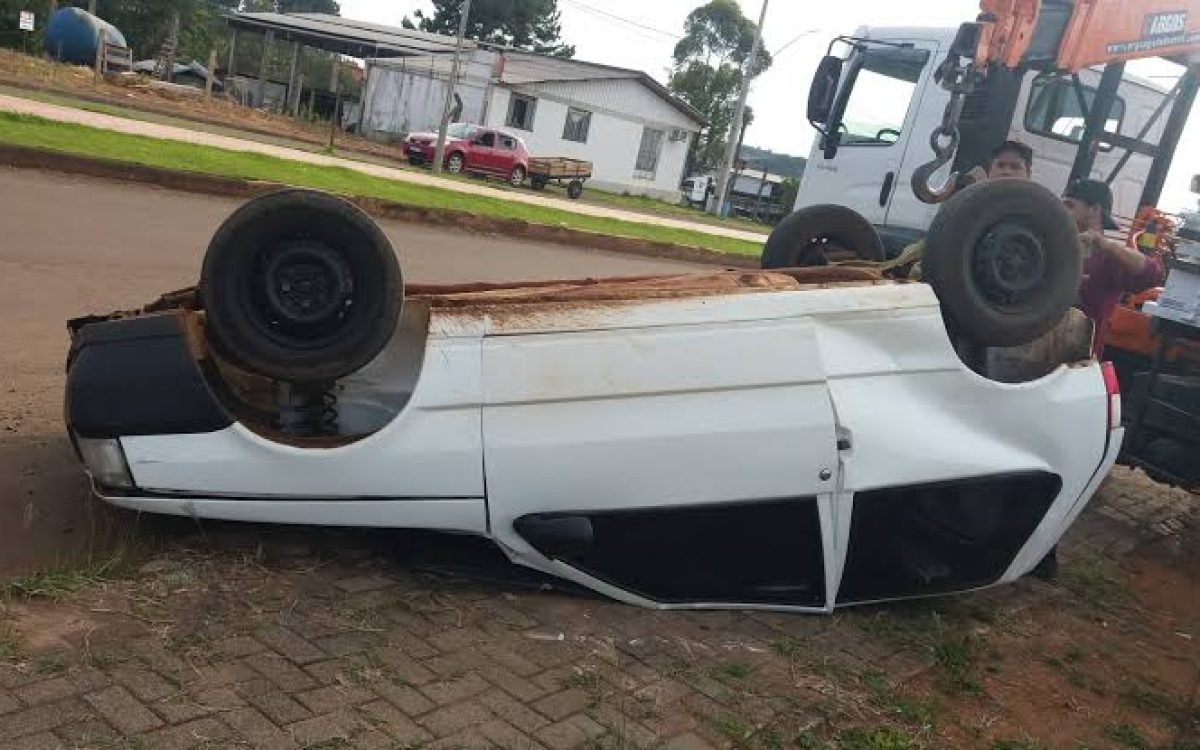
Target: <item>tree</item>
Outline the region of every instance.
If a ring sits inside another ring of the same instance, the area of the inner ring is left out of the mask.
[[[561,16],[556,0],[473,0],[466,30],[466,37],[478,41],[510,46],[519,49],[566,58],[574,57],[575,47],[561,42]],[[415,11],[416,24],[406,16],[401,23],[407,28],[448,35],[456,35],[460,21],[461,0],[432,0],[435,9],[429,16],[420,10]]]
[[[672,73],[669,83],[670,90],[706,116],[710,123],[693,143],[689,161],[697,169],[711,169],[716,167],[723,155],[743,78],[743,68],[753,47],[756,25],[744,16],[734,0],[713,0],[695,9],[685,19],[684,36],[674,48]],[[761,48],[756,58],[746,68],[751,77],[759,75],[771,65],[771,56]]]

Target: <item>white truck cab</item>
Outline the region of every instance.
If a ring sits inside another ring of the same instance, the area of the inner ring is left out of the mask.
[[[957,28],[894,28],[860,27],[853,37],[837,40],[848,49],[835,96],[839,113],[836,144],[821,136],[815,139],[794,208],[834,202],[856,210],[876,226],[890,255],[922,235],[939,206],[920,202],[909,186],[914,170],[934,157],[929,137],[941,122],[950,94],[935,80],[935,72],[953,43]],[[1010,138],[1027,143],[1034,151],[1033,178],[1057,194],[1066,187],[1084,126],[1086,109],[1094,97],[1101,75],[1100,69],[1084,69],[1076,81],[1069,75],[1028,71],[1021,76],[1015,106],[1005,132],[996,132],[995,143]],[[1162,135],[1163,121],[1154,116],[1168,93],[1150,82],[1124,75],[1106,129],[1113,133],[1155,141]],[[1135,215],[1152,160],[1102,143],[1090,176],[1104,180],[1113,173],[1114,213],[1129,217]],[[960,129],[1005,128],[989,104],[986,86],[967,98]],[[934,176],[939,185],[952,171],[949,164]],[[961,165],[963,172],[976,164]]]

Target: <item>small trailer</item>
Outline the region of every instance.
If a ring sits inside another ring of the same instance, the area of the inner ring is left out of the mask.
[[[577,200],[582,194],[584,181],[592,176],[592,165],[590,161],[561,157],[529,158],[529,175],[531,187],[541,191],[551,180],[560,184],[565,183],[568,197]]]

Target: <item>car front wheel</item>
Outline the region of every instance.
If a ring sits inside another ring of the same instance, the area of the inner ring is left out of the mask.
[[[447,159],[446,166],[447,171],[454,174],[459,174],[463,172],[465,165],[465,161],[463,155],[460,153],[454,153]]]

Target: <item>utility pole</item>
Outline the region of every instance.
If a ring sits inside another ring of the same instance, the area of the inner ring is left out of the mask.
[[[769,0],[764,0],[751,51],[743,67],[743,78],[737,106],[731,124],[732,131],[729,135],[724,156],[719,168],[715,199],[711,212],[716,215],[720,214],[728,190],[730,173],[737,147],[742,135],[742,121],[751,80],[750,70],[756,59],[762,43],[762,32]]]
[[[439,131],[432,168],[435,174],[440,174],[442,170],[447,132],[452,105],[453,97],[459,71],[461,50],[463,43],[472,0],[464,0],[462,6],[451,73],[446,90],[442,114],[440,120]]]

